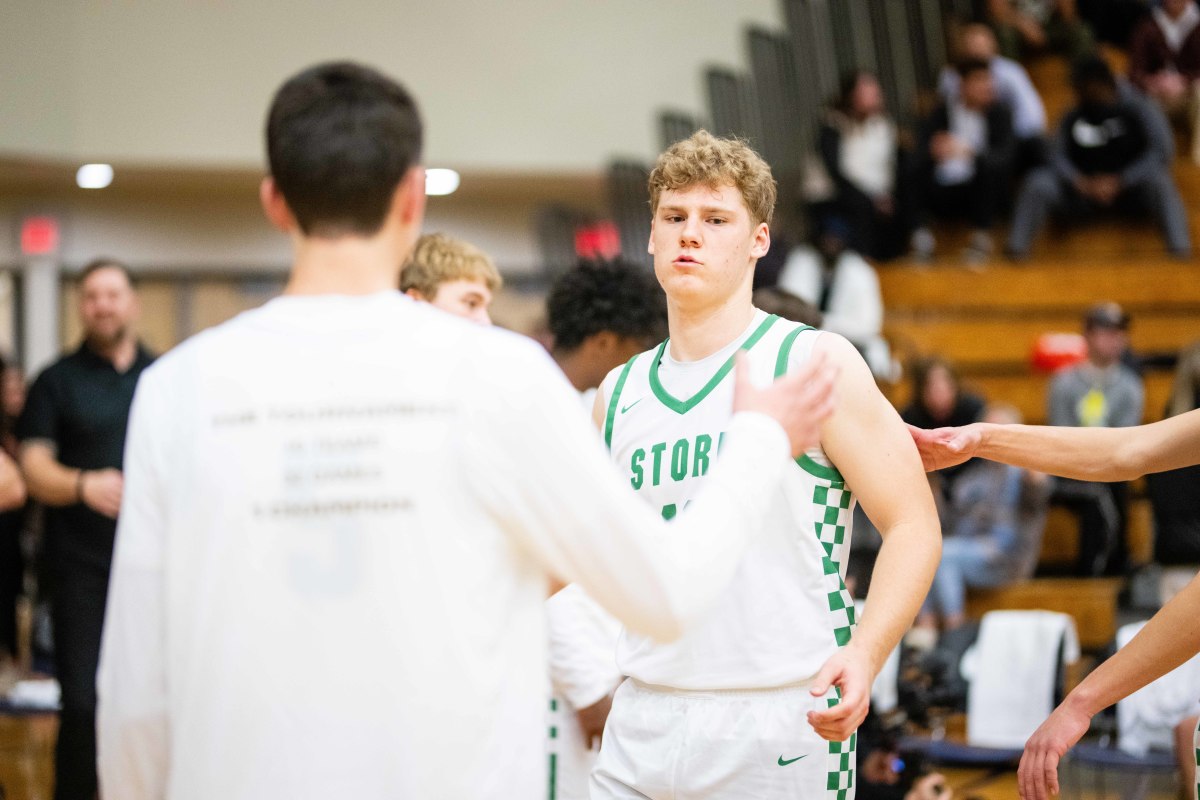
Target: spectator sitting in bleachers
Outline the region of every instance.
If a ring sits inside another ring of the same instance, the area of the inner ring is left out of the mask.
[[[1137,87],[1156,100],[1171,117],[1182,124],[1191,137],[1191,157],[1200,164],[1200,8],[1194,0],[1163,0],[1160,6],[1137,26],[1130,41],[1129,76]]]
[[[862,354],[876,377],[890,378],[893,373],[889,348],[882,336],[883,305],[879,281],[874,269],[856,252],[847,246],[849,227],[842,218],[830,214],[817,218],[811,244],[793,248],[779,277],[779,287],[816,306],[823,316],[822,328],[846,337]]]
[[[907,423],[916,427],[928,429],[950,426],[958,427],[980,421],[985,408],[984,399],[962,389],[957,373],[948,361],[938,357],[929,357],[917,361],[912,367],[912,395],[909,403],[901,412],[902,419]],[[956,478],[967,465],[964,464],[941,471],[944,491],[948,491]]]
[[[911,227],[908,205],[897,193],[903,183],[897,179],[902,170],[897,126],[886,110],[882,90],[876,76],[870,72],[856,71],[843,78],[839,99],[827,113],[820,126],[818,140],[819,158],[811,163],[805,179],[805,199],[810,203],[838,213],[850,224],[849,245],[870,258],[885,260],[899,256],[905,248]]]
[[[997,99],[991,69],[985,60],[969,60],[959,64],[960,87],[957,97],[940,105],[923,121],[915,160],[918,216],[921,224],[912,236],[913,256],[920,260],[932,258],[935,245],[934,238],[926,223],[931,212],[939,216],[967,216],[974,230],[963,257],[968,264],[980,264],[994,252],[991,230],[1011,182],[1016,146],[1011,109]]]
[[[965,597],[967,588],[998,588],[1032,576],[1037,561],[1049,490],[1049,479],[1045,475],[990,461],[975,460],[967,464],[939,509],[943,534],[942,560],[918,621],[918,626],[948,630],[959,627],[965,622]],[[1021,422],[1019,411],[1009,406],[992,406],[986,413],[984,421],[997,424],[1016,424]]]
[[[1128,345],[1129,318],[1117,303],[1103,303],[1090,308],[1083,321],[1088,356],[1086,361],[1057,373],[1050,384],[1048,399],[1048,424],[1055,426],[1082,427],[1124,427],[1141,424],[1143,413],[1144,389],[1141,377],[1121,361]],[[1080,516],[1080,543],[1076,572],[1082,575],[1122,574],[1126,567],[1125,519],[1128,502],[1128,483],[1099,483],[1058,478],[1051,502],[1068,507]]]
[[[1190,251],[1190,238],[1185,208],[1165,162],[1156,131],[1148,122],[1146,107],[1123,96],[1111,71],[1102,59],[1089,59],[1078,64],[1071,78],[1080,103],[1065,115],[1052,146],[1049,165],[1029,173],[1017,198],[1008,247],[1009,256],[1020,260],[1028,256],[1033,241],[1051,212],[1063,210],[1068,218],[1082,219],[1109,210],[1128,215],[1149,211],[1163,231],[1168,250],[1177,257],[1186,257]]]
[[[1044,159],[1046,124],[1046,111],[1042,100],[1024,67],[1014,60],[998,55],[998,46],[994,33],[985,25],[976,23],[963,26],[957,38],[957,57],[960,61],[979,60],[986,62],[992,75],[996,98],[1009,106],[1012,112],[1012,128],[1017,141],[1016,168],[1021,171],[1040,165]],[[939,90],[943,100],[949,104],[958,99],[961,83],[958,70],[948,65],[942,71],[939,82]]]
[[[1017,61],[1029,53],[1047,50],[1063,53],[1073,60],[1091,53],[1095,48],[1094,35],[1078,13],[1076,0],[987,0],[986,9],[987,19],[996,32],[1002,54]]]

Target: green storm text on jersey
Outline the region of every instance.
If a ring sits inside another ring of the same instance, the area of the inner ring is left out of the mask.
[[[855,621],[853,603],[842,581],[850,542],[853,495],[836,468],[818,447],[796,460],[769,504],[764,530],[754,538],[731,585],[714,608],[677,642],[659,643],[625,631],[618,646],[618,663],[624,673],[646,684],[699,690],[772,688],[810,680],[829,656],[850,639]],[[637,356],[608,376],[601,390],[607,401],[603,432],[612,457],[633,490],[668,520],[685,511],[706,483],[706,476],[719,465],[732,410],[734,355],[744,350],[751,379],[762,385],[805,362],[822,332],[757,311],[747,331],[711,357],[688,363],[673,360],[669,341]]]

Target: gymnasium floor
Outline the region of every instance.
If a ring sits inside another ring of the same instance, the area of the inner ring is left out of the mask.
[[[0,715],[0,783],[7,791],[6,800],[52,800],[52,759],[57,720],[53,714],[18,716]],[[943,770],[954,793],[955,800],[1011,800],[1018,797],[1015,775],[1009,774],[993,777],[980,770]],[[1095,791],[1086,791],[1076,794],[1065,794],[1065,800],[1126,800],[1111,791],[1107,796]],[[1143,800],[1176,800],[1177,796],[1168,792],[1148,794]]]

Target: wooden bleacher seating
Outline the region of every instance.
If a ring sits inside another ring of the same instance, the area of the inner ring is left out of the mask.
[[[1050,507],[1042,539],[1039,564],[1048,568],[1066,568],[1074,564],[1078,551],[1078,525],[1076,516],[1066,509],[1059,507]],[[1130,503],[1127,536],[1130,565],[1139,566],[1150,563],[1153,559],[1154,532],[1151,506],[1148,498],[1135,496]]]
[[[1010,610],[1047,610],[1070,614],[1075,620],[1081,647],[1092,650],[1103,648],[1112,641],[1116,631],[1117,597],[1123,581],[1115,578],[1040,578],[1022,582],[1009,587],[993,590],[972,590],[967,597],[967,614],[977,620],[987,611],[1003,609]]]

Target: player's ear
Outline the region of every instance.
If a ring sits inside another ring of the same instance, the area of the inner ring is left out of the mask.
[[[261,205],[268,220],[275,228],[286,233],[292,231],[296,226],[296,222],[282,194],[279,190],[272,177],[268,175],[261,180],[259,195]]]
[[[418,165],[411,168],[402,180],[397,189],[397,195],[395,199],[402,222],[405,226],[415,225],[419,227],[424,215],[426,198],[425,189],[425,171],[423,166]]]
[[[584,344],[589,344],[593,352],[607,359],[608,355],[616,350],[618,344],[617,335],[612,331],[604,330],[596,333],[589,337]]]
[[[758,259],[766,255],[770,247],[770,235],[769,228],[764,221],[756,226],[750,253],[752,257]]]
[[[430,302],[423,294],[421,291],[415,288],[410,288],[403,293],[409,297],[417,301],[424,302]]]

